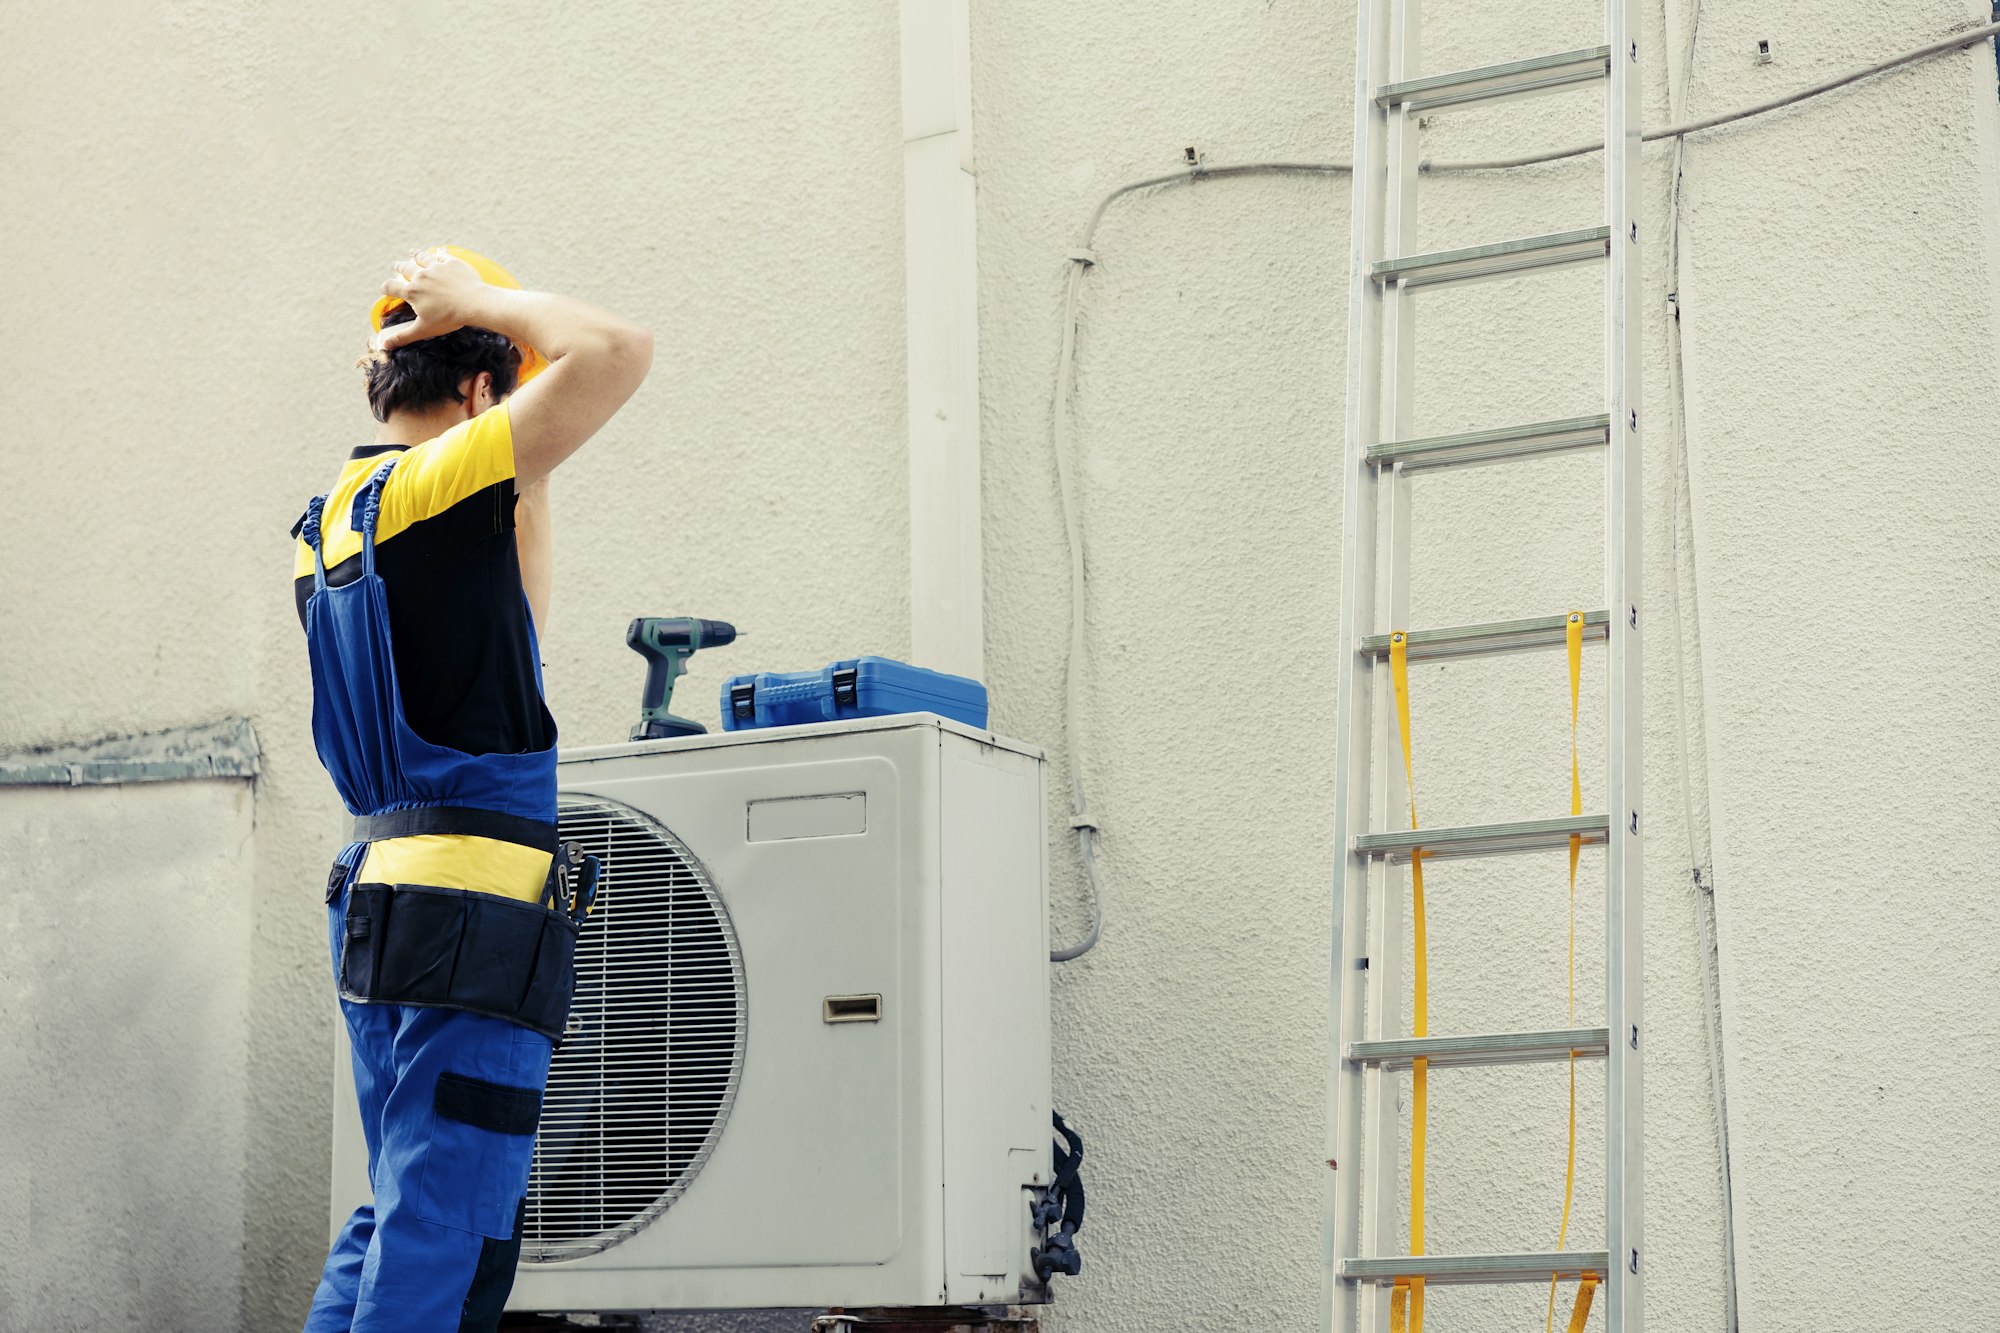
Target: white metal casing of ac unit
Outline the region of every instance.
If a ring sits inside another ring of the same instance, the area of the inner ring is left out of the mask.
[[[600,900],[579,944],[579,998],[552,1073],[512,1310],[586,1311],[989,1304],[1047,1300],[1028,1257],[1038,1238],[1029,1207],[1051,1173],[1045,776],[1040,751],[927,714],[565,750],[559,772],[566,838],[624,807],[663,828],[694,863],[677,886],[716,905],[705,961],[728,934],[735,985],[702,986],[692,1083],[714,1122],[708,1132],[633,1134],[630,1110],[608,1115],[565,1087],[618,1085],[617,1054],[593,1043],[593,1025],[657,1031],[684,1000],[657,1000],[656,967],[633,999],[619,996],[621,923],[634,922],[631,858],[626,903],[619,902],[619,851],[609,855]],[[578,1189],[553,1183],[556,1155],[571,1172],[617,1171],[645,1152],[625,1145],[675,1139],[674,1183],[646,1207],[586,1216],[584,1230],[631,1212],[622,1229],[564,1233]],[[365,1153],[343,1040],[336,1064],[332,1226],[369,1198]],[[633,1065],[641,1083],[660,1061],[650,1056]]]

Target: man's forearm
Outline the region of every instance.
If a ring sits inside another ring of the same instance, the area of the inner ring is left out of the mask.
[[[484,288],[470,303],[470,313],[480,324],[533,347],[549,360],[548,368],[510,399],[516,451],[516,475],[524,485],[546,476],[608,420],[642,383],[652,360],[652,338],[646,330],[579,300],[544,293]]]
[[[651,366],[653,339],[646,329],[574,298],[486,285],[470,266],[440,251],[396,264],[396,274],[383,284],[383,295],[410,303],[416,319],[381,329],[375,347],[383,352],[470,325],[490,329],[537,351],[549,364],[509,398],[517,481],[523,488],[546,476],[602,427],[636,391]]]
[[[550,293],[486,287],[481,290],[468,322],[497,331],[514,340],[531,345],[553,364],[577,351],[612,352],[650,340],[644,330],[624,319],[575,298]]]

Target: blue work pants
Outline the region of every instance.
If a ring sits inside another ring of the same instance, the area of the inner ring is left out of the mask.
[[[548,1075],[553,1043],[538,1032],[489,1016],[436,1007],[343,1002],[360,1115],[366,1137],[373,1202],[357,1209],[342,1228],[329,1254],[305,1327],[306,1333],[485,1333],[495,1327],[511,1286],[520,1246],[521,1215],[532,1159],[534,1118]],[[329,909],[336,975],[344,927],[344,891]]]

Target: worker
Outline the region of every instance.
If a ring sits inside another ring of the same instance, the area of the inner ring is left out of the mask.
[[[542,699],[539,637],[546,632],[551,568],[547,477],[616,414],[647,375],[653,346],[646,330],[574,299],[524,290],[496,263],[457,247],[414,254],[384,283],[365,371],[368,399],[379,426],[373,443],[353,450],[331,491],[312,500],[296,531],[294,586],[311,666],[313,743],[355,824],[326,881],[331,950],[366,1145],[374,1200],[353,1212],[333,1243],[305,1325],[309,1333],[442,1333],[495,1329],[514,1278],[541,1096],[572,993],[577,918],[552,889],[567,857],[556,855],[556,726]]]

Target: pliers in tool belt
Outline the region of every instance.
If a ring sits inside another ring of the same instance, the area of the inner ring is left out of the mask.
[[[594,907],[601,871],[601,859],[584,853],[580,843],[568,840],[560,845],[552,863],[547,890],[543,900],[543,905],[561,911],[580,924]]]

